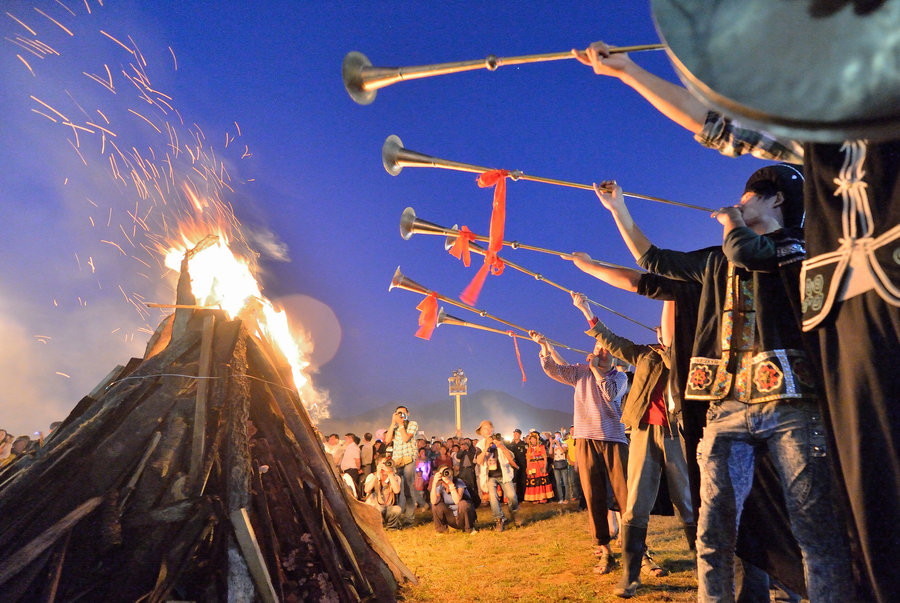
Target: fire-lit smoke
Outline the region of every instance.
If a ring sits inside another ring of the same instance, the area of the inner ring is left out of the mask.
[[[173,304],[180,258],[174,267],[168,259],[170,251],[180,256],[208,234],[218,236],[220,243],[194,258],[190,270],[198,302],[221,307],[234,317],[254,311],[261,335],[273,340],[294,368],[294,378],[312,417],[327,416],[328,392],[318,392],[309,379],[308,358],[313,345],[299,329],[291,336],[286,317],[261,295],[259,260],[284,261],[288,252],[275,233],[257,222],[246,228],[236,216],[238,199],[247,199],[245,171],[252,154],[237,122],[214,131],[202,129],[203,115],[193,117],[175,101],[179,95],[167,89],[176,82],[179,59],[175,50],[153,37],[147,24],[139,24],[141,46],[114,10],[95,0],[79,3],[13,4],[0,17],[4,40],[0,47],[5,90],[17,92],[3,110],[16,122],[4,135],[22,148],[23,166],[26,156],[41,157],[40,178],[27,189],[39,202],[20,195],[21,203],[5,209],[18,220],[5,239],[20,244],[21,266],[6,262],[0,271],[0,306],[10,309],[3,323],[13,322],[27,330],[18,362],[1,365],[0,427],[28,434],[60,419],[117,364],[143,352],[144,343],[169,310],[148,309],[148,302]],[[17,365],[30,358],[28,371]],[[56,409],[35,414],[35,407]]]

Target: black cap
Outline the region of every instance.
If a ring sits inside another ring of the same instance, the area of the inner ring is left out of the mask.
[[[804,182],[802,171],[798,168],[788,164],[777,164],[762,168],[753,173],[747,181],[745,187],[745,192],[753,192],[769,196],[781,191],[784,198],[782,213],[786,227],[802,227],[804,219],[803,186]]]

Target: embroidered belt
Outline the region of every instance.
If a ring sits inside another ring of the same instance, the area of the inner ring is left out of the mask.
[[[686,400],[722,400],[729,395],[734,384],[733,398],[746,403],[762,403],[780,399],[817,398],[812,370],[805,353],[799,350],[788,349],[762,352],[754,356],[747,354],[740,354],[736,373],[729,372],[723,359],[696,357],[691,358],[685,395]]]

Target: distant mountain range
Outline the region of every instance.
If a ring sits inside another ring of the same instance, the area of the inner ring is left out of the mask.
[[[483,419],[491,420],[495,429],[505,436],[510,436],[514,428],[519,428],[525,433],[532,428],[542,431],[555,431],[572,424],[573,413],[534,407],[505,392],[492,390],[480,390],[460,398],[462,432],[464,436],[475,437],[474,431]],[[446,437],[455,434],[455,398],[449,398],[423,406],[410,406],[410,420],[415,420],[428,440],[433,436]],[[361,436],[366,432],[374,432],[388,427],[395,405],[391,404],[372,409],[351,417],[325,419],[319,422],[318,427],[323,434],[336,433],[340,435],[351,432]]]

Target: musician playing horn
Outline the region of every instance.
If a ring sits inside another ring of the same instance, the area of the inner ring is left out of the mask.
[[[598,562],[594,572],[606,574],[617,564],[609,546],[610,536],[607,499],[607,479],[609,479],[619,510],[625,509],[627,500],[627,478],[628,446],[621,418],[621,401],[627,386],[627,377],[615,368],[614,359],[598,341],[592,353],[587,356],[587,362],[573,365],[566,363],[547,339],[539,333],[530,331],[531,338],[540,345],[540,357],[543,370],[551,378],[574,388],[574,436],[576,440],[576,456],[581,486],[585,498],[595,555]]]
[[[702,256],[655,248],[634,222],[615,181],[605,181],[595,189],[602,203],[612,214],[624,241],[642,268],[664,276],[699,282],[702,286],[698,333],[695,339],[685,399],[710,400],[707,424],[699,450],[702,483],[697,546],[700,601],[733,601],[734,576],[733,559],[739,516],[751,486],[758,445],[766,448],[780,475],[793,533],[801,548],[810,601],[845,601],[853,599],[847,544],[837,525],[830,468],[827,464],[826,446],[815,385],[791,302],[797,300],[799,263],[805,255],[801,236],[803,179],[796,169],[784,164],[758,169],[748,180],[738,205],[720,208],[713,216],[723,225],[723,246]]]
[[[699,143],[730,156],[749,154],[762,158],[802,164],[808,182],[804,199],[807,221],[803,228],[809,255],[803,262],[799,291],[804,330],[817,334],[827,407],[826,417],[836,453],[834,463],[843,483],[842,494],[848,503],[865,573],[877,601],[900,601],[900,574],[894,570],[891,552],[900,538],[900,524],[887,518],[900,517],[900,464],[892,462],[900,445],[900,347],[900,266],[897,242],[900,233],[900,139],[876,143],[857,139],[833,144],[805,142],[777,138],[760,131],[745,128],[737,121],[710,110],[686,89],[643,70],[625,55],[610,55],[607,46],[599,41],[583,52],[575,51],[581,62],[591,65],[596,73],[616,77],[635,89],[665,115],[692,132]]]

